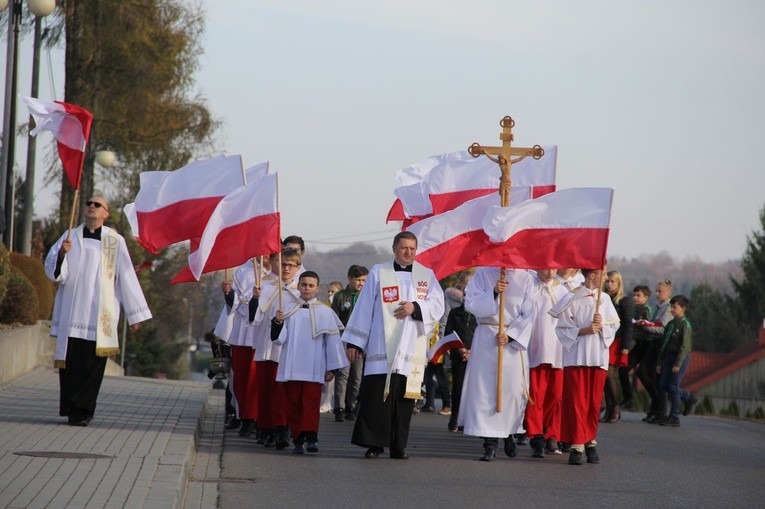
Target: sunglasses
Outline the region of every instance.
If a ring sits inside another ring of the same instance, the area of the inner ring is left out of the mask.
[[[91,207],[89,206],[94,206],[95,208],[99,208],[104,207],[105,210],[106,208],[107,207],[103,204],[99,202],[91,201],[90,200],[85,202],[86,206]]]

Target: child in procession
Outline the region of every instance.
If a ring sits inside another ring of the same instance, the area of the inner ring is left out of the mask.
[[[282,347],[276,379],[278,383],[283,383],[286,399],[287,421],[293,435],[294,454],[318,453],[318,433],[322,385],[333,378],[332,370],[348,367],[348,360],[339,334],[343,327],[342,322],[332,310],[316,299],[319,288],[319,277],[314,271],[305,271],[299,276],[298,287],[301,303],[286,313],[279,309],[271,325],[271,340]]]

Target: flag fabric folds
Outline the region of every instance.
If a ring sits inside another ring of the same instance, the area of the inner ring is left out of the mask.
[[[29,134],[34,137],[41,131],[51,131],[57,141],[59,155],[67,178],[74,189],[79,189],[81,173],[93,118],[92,114],[83,108],[78,106],[59,101],[47,102],[30,97],[24,97],[31,116],[34,118],[36,126]]]
[[[453,332],[448,335],[441,338],[430,348],[428,349],[427,354],[428,361],[432,361],[439,358],[449,350],[457,348],[463,348],[464,344],[459,336],[456,332]]]
[[[175,243],[201,236],[209,219],[210,215],[222,198],[245,183],[245,178],[252,179],[267,173],[268,163],[264,162],[243,172],[240,155],[222,156],[193,162],[184,167],[174,171],[152,171],[140,173],[140,189],[132,206],[125,206],[125,213],[129,220],[134,235],[141,245],[149,251],[156,254],[163,248]]]
[[[227,194],[217,205],[212,213],[201,237],[198,249],[189,255],[189,267],[196,281],[202,274],[240,265],[250,258],[277,252],[281,249],[280,226],[280,215],[278,209],[278,174],[274,173],[260,178]]]
[[[498,165],[486,157],[475,158],[466,151],[459,151],[430,157],[420,163],[404,168],[396,173],[397,186],[394,192],[397,197],[387,216],[387,221],[398,220],[405,221],[405,227],[415,221],[451,210],[465,202],[498,191],[500,172]],[[512,186],[532,187],[532,197],[537,197],[555,190],[557,146],[544,146],[545,154],[539,161],[528,157],[512,165]]]
[[[613,190],[605,188],[576,188],[558,191],[503,208],[497,195],[490,195],[467,202],[456,209],[420,221],[406,228],[418,237],[418,261],[433,270],[439,279],[458,271],[477,266],[502,266],[512,268],[600,268],[604,262],[608,238]]]

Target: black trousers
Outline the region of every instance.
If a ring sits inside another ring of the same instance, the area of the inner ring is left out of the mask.
[[[106,367],[107,358],[96,356],[96,342],[70,337],[68,343],[65,369],[59,369],[60,393],[60,415],[79,420],[93,418],[98,395]]]
[[[452,405],[451,409],[452,413],[450,417],[450,423],[456,425],[460,407],[461,399],[461,394],[466,370],[467,362],[460,359],[456,360],[452,356],[452,386],[451,401]]]
[[[406,387],[406,377],[398,374],[391,375],[390,392],[387,398],[383,402],[386,374],[366,375],[362,379],[359,395],[358,415],[355,423],[351,442],[355,445],[366,447],[376,446],[380,447],[403,448],[407,445],[411,419],[414,407],[414,400],[404,398]]]
[[[660,393],[658,387],[658,379],[659,375],[656,372],[656,367],[658,363],[658,357],[662,339],[658,338],[652,340],[651,344],[640,362],[637,373],[639,379],[648,393],[651,399],[650,414],[657,414],[661,416],[666,413],[666,396]]]

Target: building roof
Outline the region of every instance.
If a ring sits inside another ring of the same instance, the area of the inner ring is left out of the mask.
[[[732,352],[727,353],[693,352],[690,365],[684,377],[682,384],[687,391],[694,392],[734,372],[751,363],[765,358],[765,328],[761,328],[758,340],[747,344]]]

